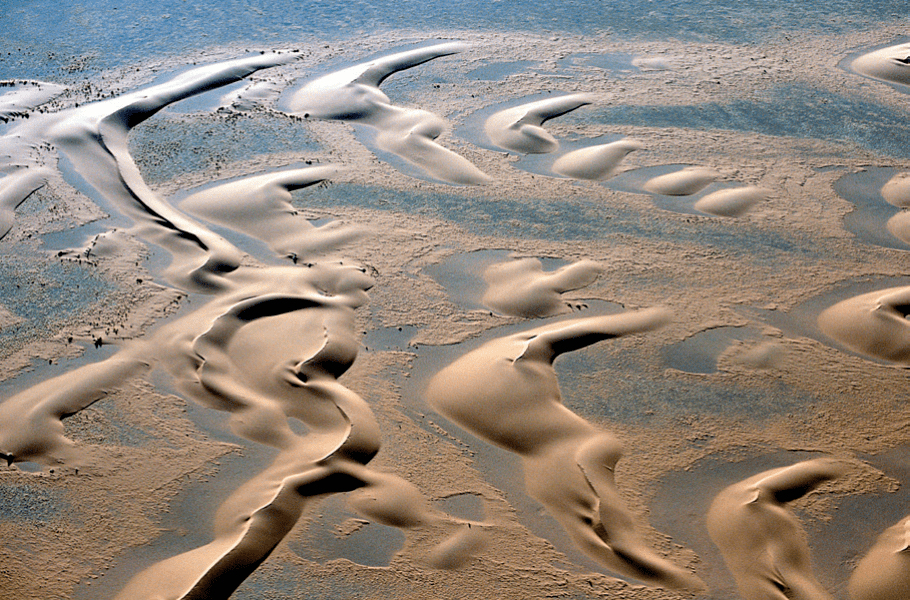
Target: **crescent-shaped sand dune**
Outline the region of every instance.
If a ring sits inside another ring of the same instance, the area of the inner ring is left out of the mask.
[[[852,61],[850,68],[863,75],[890,82],[906,85],[910,85],[910,43],[903,43],[873,51],[858,57]]]
[[[868,356],[903,364],[910,364],[910,321],[906,318],[910,310],[910,287],[899,287],[863,294],[840,302],[823,311],[818,318],[818,325],[825,334],[855,351]]]
[[[832,459],[816,459],[781,468],[766,471],[725,488],[714,500],[707,515],[707,526],[710,537],[720,550],[728,569],[735,578],[739,591],[744,600],[829,600],[833,598],[815,578],[811,570],[810,552],[804,533],[795,515],[786,508],[786,503],[801,497],[825,482],[842,476],[847,470],[843,464]]]
[[[755,205],[767,199],[768,194],[766,190],[756,187],[749,186],[743,187],[719,190],[706,195],[693,204],[695,209],[708,214],[725,217],[738,217],[744,215]]]
[[[559,142],[541,126],[546,121],[560,116],[594,101],[594,97],[588,94],[571,94],[529,103],[496,112],[485,121],[484,128],[487,135],[494,144],[502,148],[524,154],[541,154],[553,152],[559,148]]]
[[[483,277],[488,286],[481,300],[485,305],[503,314],[532,318],[548,316],[568,311],[568,307],[561,297],[562,293],[584,287],[595,281],[602,269],[598,264],[592,261],[582,261],[565,266],[551,272],[544,272],[541,262],[534,258],[526,258],[492,265],[484,272]]]
[[[910,591],[910,517],[906,517],[882,533],[869,551],[858,563],[848,582],[848,590],[852,600],[906,600]]]
[[[393,73],[417,66],[433,59],[462,51],[465,46],[459,43],[445,43],[394,54],[349,67],[311,81],[296,92],[288,102],[288,109],[297,116],[347,121],[365,124],[377,130],[376,145],[403,158],[438,179],[455,184],[474,185],[487,183],[491,179],[466,159],[434,142],[448,128],[445,119],[427,111],[394,105],[386,94],[379,89],[380,84]]]
[[[576,179],[597,181],[607,179],[615,174],[622,160],[630,153],[645,148],[644,143],[628,138],[611,143],[584,148],[567,153],[556,160],[552,167],[553,171],[559,174]]]
[[[697,193],[719,178],[721,174],[712,169],[701,167],[685,167],[683,169],[655,177],[647,181],[643,186],[646,191],[657,194],[673,196],[683,196]]]

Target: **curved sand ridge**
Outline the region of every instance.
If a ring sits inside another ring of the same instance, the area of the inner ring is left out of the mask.
[[[755,205],[767,199],[768,195],[767,190],[752,186],[719,190],[706,195],[693,204],[695,209],[708,214],[726,217],[738,217],[744,215]]]
[[[594,101],[593,95],[585,94],[572,94],[533,102],[504,110],[493,114],[485,121],[484,128],[487,135],[494,144],[505,149],[525,154],[540,154],[553,152],[559,148],[559,142],[541,126],[545,121],[565,114]]]
[[[0,192],[0,210],[7,215],[38,187],[42,178],[39,163],[21,152],[23,146],[37,148],[47,140],[69,159],[75,169],[96,192],[123,213],[135,220],[139,235],[166,248],[175,258],[166,276],[184,288],[204,291],[218,288],[220,274],[236,269],[242,254],[222,238],[184,215],[156,196],[144,182],[128,150],[127,138],[130,130],[168,105],[191,96],[238,81],[259,70],[296,60],[297,54],[271,52],[191,69],[164,83],[117,97],[50,114],[42,114],[18,125],[0,140],[0,150],[30,161]],[[1,212],[0,232],[9,231]]]
[[[323,182],[337,174],[339,169],[333,165],[296,169],[247,177],[213,186],[192,194],[181,201],[180,208],[199,217],[255,237],[267,243],[274,252],[296,261],[309,259],[356,239],[360,234],[357,229],[332,222],[321,227],[316,227],[300,216],[291,203],[291,191]]]
[[[887,182],[883,186],[881,190],[881,195],[888,203],[901,208],[910,208],[910,173],[904,172],[895,175]]]
[[[657,194],[675,196],[692,195],[702,190],[721,176],[716,170],[701,167],[687,167],[680,170],[655,177],[647,181],[643,187],[646,191]]]
[[[801,600],[826,600],[832,598],[815,578],[811,569],[809,549],[799,522],[784,504],[803,496],[825,482],[842,476],[846,471],[845,465],[831,459],[817,459],[799,463],[788,467],[766,471],[724,489],[715,499],[708,512],[707,523],[709,535],[720,550],[728,568],[735,579],[741,595],[746,600],[790,599]]]
[[[855,71],[860,74],[890,82],[906,85],[910,85],[910,43],[903,43],[870,52],[854,59],[850,66]]]
[[[483,277],[488,287],[481,300],[485,305],[503,314],[533,318],[554,315],[568,310],[568,306],[561,298],[562,293],[584,287],[594,282],[603,269],[594,261],[582,261],[562,267],[552,272],[544,272],[541,262],[534,258],[526,258],[492,265],[484,272]]]
[[[553,171],[559,174],[576,179],[589,180],[603,180],[614,175],[622,159],[630,153],[645,148],[644,144],[636,140],[629,138],[610,143],[584,148],[567,153],[556,160],[552,167]]]
[[[910,586],[910,517],[906,517],[884,532],[866,555],[857,565],[848,583],[849,596],[854,600],[905,600]]]
[[[887,289],[857,296],[838,303],[822,312],[818,318],[818,325],[825,334],[861,354],[902,364],[910,364],[910,323],[906,316],[910,311],[910,287],[900,287]]]
[[[622,314],[567,320],[494,340],[456,360],[433,377],[426,392],[427,401],[440,413],[476,435],[522,456],[528,493],[546,508],[585,553],[615,572],[665,587],[694,590],[703,588],[701,581],[693,574],[654,553],[636,532],[631,513],[625,508],[615,484],[613,470],[622,453],[620,443],[611,434],[598,429],[562,405],[553,361],[561,354],[607,339],[649,331],[666,323],[668,316],[664,310],[654,309]]]
[[[396,106],[378,87],[385,79],[396,72],[417,66],[430,60],[460,52],[465,45],[457,43],[445,43],[394,54],[356,65],[319,78],[307,84],[295,93],[288,103],[290,111],[298,116],[347,121],[369,125],[377,130],[376,145],[403,158],[438,179],[452,183],[471,185],[486,183],[491,179],[466,159],[433,141],[446,130],[447,125],[444,119],[427,111]]]

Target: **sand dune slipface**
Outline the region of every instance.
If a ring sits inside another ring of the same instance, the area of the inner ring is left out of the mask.
[[[868,356],[903,364],[910,364],[910,322],[907,318],[910,308],[910,287],[887,289],[866,294],[845,300],[823,311],[818,318],[819,327],[825,334],[855,351]]]
[[[646,182],[643,187],[647,191],[658,194],[673,196],[682,196],[696,194],[721,176],[716,170],[700,167],[687,167],[677,171],[655,177]]]
[[[612,143],[594,146],[567,153],[556,160],[552,167],[554,172],[576,179],[596,181],[606,179],[614,175],[622,159],[630,153],[645,148],[642,143],[633,139],[624,139]]]
[[[881,195],[888,203],[901,208],[910,208],[910,173],[905,172],[896,174],[889,181],[885,183],[881,190]]]
[[[265,242],[276,254],[290,258],[295,261],[305,261],[356,239],[360,235],[356,229],[332,223],[317,228],[300,216],[291,203],[291,191],[327,181],[338,172],[338,167],[323,166],[289,170],[243,178],[204,189],[185,198],[180,204],[181,208],[197,216],[247,234]]]
[[[541,154],[553,152],[559,148],[559,142],[542,127],[542,123],[594,102],[594,97],[588,94],[572,94],[564,96],[537,101],[507,109],[494,114],[487,119],[484,125],[485,133],[495,145],[505,149],[524,154]]]
[[[906,85],[910,85],[910,43],[903,43],[870,52],[855,59],[850,65],[853,70],[860,74],[890,82]]]
[[[502,314],[532,318],[548,316],[568,311],[568,306],[561,298],[561,294],[568,291],[579,289],[593,283],[601,271],[601,267],[593,261],[582,261],[565,266],[551,272],[544,272],[539,259],[526,258],[492,265],[485,272],[483,276],[488,285],[481,302]]]
[[[621,499],[613,477],[613,468],[623,453],[617,438],[585,421],[562,404],[553,362],[559,355],[607,339],[649,331],[667,322],[667,312],[654,309],[636,312],[563,321],[494,340],[465,355],[435,375],[427,387],[426,398],[434,408],[460,426],[523,457],[527,492],[544,506],[584,552],[608,568],[621,574],[664,587],[694,590],[703,587],[697,576],[654,553],[636,532],[633,518]]]
[[[902,600],[906,598],[910,587],[910,517],[906,517],[884,532],[865,556],[859,561],[848,582],[848,589],[852,600]]]
[[[434,142],[448,128],[445,119],[427,111],[393,105],[389,97],[378,88],[385,79],[396,72],[411,68],[436,58],[460,52],[465,46],[457,43],[446,43],[399,53],[362,63],[319,78],[305,85],[293,95],[289,102],[289,111],[303,117],[346,121],[368,125],[378,130],[375,142],[379,148],[393,153],[424,170],[431,176],[449,183],[472,185],[486,183],[491,179],[466,159]]]
[[[810,553],[803,531],[796,517],[786,508],[785,504],[803,496],[825,482],[839,477],[847,471],[845,465],[831,459],[816,459],[761,473],[724,489],[714,500],[707,515],[707,524],[710,537],[720,550],[728,569],[736,580],[740,593],[745,600],[791,599],[796,600],[831,600],[831,596],[815,578],[811,570]]]
[[[709,194],[698,200],[694,205],[695,209],[708,214],[725,217],[738,217],[744,215],[755,205],[767,199],[767,191],[757,187],[750,186],[746,187],[719,190]]]

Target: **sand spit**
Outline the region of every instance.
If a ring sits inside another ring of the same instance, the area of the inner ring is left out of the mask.
[[[714,170],[702,167],[687,167],[677,171],[655,177],[647,181],[643,186],[645,190],[653,193],[672,196],[683,196],[697,193],[719,178],[721,174]]]
[[[562,156],[555,161],[552,168],[554,172],[575,179],[600,181],[609,178],[615,174],[622,159],[630,153],[645,148],[644,144],[634,139],[624,139],[612,143],[589,147],[570,152]]]
[[[738,217],[744,215],[755,205],[767,199],[768,193],[764,189],[752,186],[720,190],[709,194],[698,200],[694,205],[695,209],[708,214],[725,217]]]
[[[887,182],[883,186],[881,190],[881,195],[888,203],[901,208],[910,208],[910,173],[904,172],[895,175]]]
[[[237,268],[241,254],[222,238],[187,217],[156,196],[144,182],[128,150],[127,139],[130,130],[168,105],[191,96],[238,81],[259,70],[296,60],[296,54],[270,52],[192,69],[176,76],[167,82],[121,96],[50,114],[44,114],[18,125],[0,140],[0,149],[20,158],[29,169],[40,168],[36,158],[23,157],[22,146],[42,147],[47,140],[69,159],[75,169],[98,194],[136,222],[139,235],[165,247],[175,257],[167,277],[187,289],[210,290],[218,286],[218,274]],[[27,184],[15,186],[2,199],[2,208],[7,211],[24,201],[23,195],[34,191],[39,175],[32,175]]]
[[[559,142],[543,128],[542,123],[594,102],[593,96],[586,94],[573,94],[564,96],[537,101],[507,109],[493,114],[485,121],[484,128],[487,135],[495,145],[508,150],[525,154],[541,154],[553,152],[559,148]]]
[[[910,517],[906,517],[885,531],[866,555],[857,565],[848,583],[848,589],[852,600],[902,600],[907,598],[907,594],[910,589]]]
[[[910,85],[910,43],[903,43],[870,52],[857,58],[851,63],[850,68],[860,74],[890,82],[906,85]]]
[[[491,179],[466,159],[433,141],[447,129],[445,119],[427,111],[397,106],[378,88],[384,80],[394,73],[420,65],[432,59],[457,53],[464,49],[464,44],[445,43],[395,54],[359,64],[319,78],[308,83],[295,93],[288,103],[289,110],[296,116],[345,121],[367,125],[378,130],[375,142],[378,148],[394,153],[427,172],[431,176],[449,183],[475,185],[487,182]]]
[[[746,600],[765,600],[771,598],[791,598],[795,600],[823,600],[832,598],[815,578],[811,570],[810,553],[803,531],[796,517],[786,508],[785,504],[805,495],[825,482],[842,476],[846,471],[845,465],[831,459],[816,459],[781,468],[763,472],[726,488],[716,497],[708,512],[707,524],[710,537],[720,550],[728,568],[734,577],[741,595]]]
[[[338,173],[339,169],[330,165],[283,171],[244,178],[206,188],[183,199],[179,205],[182,209],[199,217],[250,235],[265,242],[276,254],[298,261],[310,261],[328,250],[337,248],[359,237],[359,230],[333,222],[317,228],[300,215],[290,202],[292,191],[327,181]]]
[[[664,587],[692,590],[703,588],[698,577],[659,556],[644,543],[616,488],[612,469],[623,453],[619,441],[567,409],[562,403],[553,362],[562,353],[573,351],[603,340],[649,331],[666,324],[668,315],[661,309],[569,320],[494,340],[456,360],[433,377],[426,392],[427,401],[438,411],[462,427],[523,457],[527,492],[547,509],[585,553],[615,572]]]
[[[485,305],[503,314],[531,318],[549,316],[568,311],[569,307],[561,297],[561,293],[582,288],[594,282],[603,269],[594,261],[582,261],[565,266],[551,272],[544,272],[541,262],[534,258],[525,258],[492,265],[484,272],[483,277],[488,287],[481,300]]]
[[[907,319],[910,303],[910,287],[900,287],[887,289],[857,296],[831,306],[819,315],[818,324],[821,330],[831,338],[864,355],[903,364],[910,364],[910,323]]]

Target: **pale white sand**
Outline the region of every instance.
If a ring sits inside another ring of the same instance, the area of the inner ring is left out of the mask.
[[[726,488],[716,497],[708,513],[707,524],[710,536],[721,552],[728,568],[736,580],[741,596],[746,600],[766,600],[772,598],[792,598],[800,600],[825,600],[833,598],[815,578],[811,570],[810,551],[805,536],[797,519],[786,507],[786,503],[801,497],[827,481],[842,476],[845,471],[845,465],[830,459],[817,459],[761,473]]]
[[[848,347],[864,355],[904,364],[910,364],[910,322],[906,317],[910,303],[910,287],[884,289],[883,290],[865,294],[840,302],[822,312],[818,319],[819,328],[827,335]]]
[[[595,101],[594,97],[588,94],[571,94],[537,101],[503,110],[494,114],[487,119],[484,125],[484,130],[492,142],[502,148],[524,154],[541,154],[553,152],[559,148],[559,142],[547,131],[542,126],[545,121],[558,117]]]
[[[588,147],[567,153],[556,160],[552,168],[554,172],[572,178],[586,180],[602,180],[615,175],[623,158],[633,151],[640,150],[646,146],[635,139],[624,139],[612,143]]]
[[[414,67],[433,59],[459,52],[465,47],[458,43],[446,43],[399,53],[362,63],[322,77],[308,83],[295,93],[289,102],[289,109],[296,115],[307,118],[333,119],[366,124],[377,130],[376,143],[378,147],[398,155],[424,170],[432,176],[447,182],[470,185],[486,183],[491,179],[466,159],[433,141],[447,129],[446,120],[428,111],[397,106],[378,88],[385,79],[396,72]]]
[[[769,191],[753,186],[734,188],[719,190],[706,195],[693,204],[695,209],[708,214],[726,217],[738,217],[744,215],[757,204],[767,199]]]
[[[893,236],[910,245],[910,211],[904,210],[891,217],[886,224],[887,229]]]
[[[674,196],[692,195],[702,190],[721,176],[716,170],[701,167],[687,167],[680,170],[655,177],[647,181],[644,185],[644,189],[653,193]]]
[[[492,265],[484,272],[483,277],[488,286],[481,300],[485,305],[503,314],[527,317],[542,317],[569,311],[569,307],[561,298],[561,293],[582,288],[594,282],[601,271],[601,267],[592,261],[584,261],[567,265],[551,272],[544,272],[540,260],[532,258],[526,258]]]
[[[850,67],[858,73],[882,80],[906,85],[910,85],[910,47],[910,43],[903,43],[870,52],[853,60]]]
[[[890,204],[903,208],[910,208],[910,173],[905,172],[895,174],[882,188],[881,193],[882,197]]]

